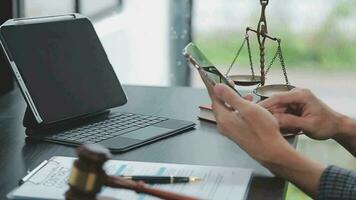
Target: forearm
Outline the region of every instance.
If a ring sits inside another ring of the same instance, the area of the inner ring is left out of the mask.
[[[291,182],[307,194],[314,198],[316,197],[318,190],[321,175],[326,167],[305,157],[292,148],[280,148],[281,150],[275,157],[276,159],[269,161],[261,163],[274,173],[274,174]]]
[[[340,132],[335,135],[334,139],[352,154],[352,155],[356,157],[356,120],[346,116],[342,116],[340,127]]]

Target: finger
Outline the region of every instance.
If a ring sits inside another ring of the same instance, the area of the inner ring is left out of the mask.
[[[246,99],[245,100],[252,102],[253,100],[253,95],[252,94],[248,94],[242,98]]]
[[[238,136],[233,132],[238,128],[242,127],[244,123],[243,123],[241,119],[236,113],[236,111],[232,111],[225,106],[222,102],[214,102],[212,106],[214,115],[216,120],[218,131],[223,135],[227,137],[232,140]]]
[[[214,87],[214,92],[217,97],[218,98],[222,101],[228,104],[233,108],[243,114],[245,110],[249,107],[251,102],[245,100],[236,94],[237,93],[227,86],[223,84],[219,84]]]
[[[213,101],[212,106],[212,110],[217,123],[220,123],[221,121],[225,121],[224,118],[229,114],[227,113],[232,113],[233,111],[225,105],[226,104],[220,101]]]
[[[217,100],[216,95],[214,93],[213,89],[214,85],[210,82],[206,76],[206,72],[205,72],[201,70],[198,71],[208,91],[208,93],[212,101]]]
[[[233,80],[229,79],[228,80],[229,84],[233,87],[235,87],[235,82]]]
[[[279,126],[284,129],[303,129],[304,124],[306,124],[306,120],[303,118],[293,115],[289,114],[285,114],[279,113],[274,115],[277,119],[279,123]]]
[[[295,128],[288,128],[290,129],[285,128],[281,128],[280,130],[282,134],[282,135],[286,136],[287,135],[300,135],[301,133],[301,129]]]
[[[285,107],[275,107],[277,108],[268,109],[269,112],[273,114],[283,113],[287,113],[287,108]]]
[[[270,109],[274,109],[287,108],[288,106],[289,105],[284,105],[278,104],[280,105],[275,105],[268,108]]]
[[[265,108],[267,108],[267,109],[274,106],[282,104],[282,105],[294,103],[302,103],[306,100],[303,96],[302,92],[300,90],[296,89],[297,90],[293,90],[275,95],[265,100],[260,102],[259,104]]]

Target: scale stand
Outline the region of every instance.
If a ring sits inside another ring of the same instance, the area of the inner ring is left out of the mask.
[[[226,73],[226,76],[230,79],[234,81],[236,85],[247,86],[258,85],[254,92],[254,93],[262,98],[262,99],[270,97],[274,94],[289,91],[295,87],[290,84],[288,78],[285,64],[282,52],[281,43],[281,39],[268,35],[268,30],[265,12],[268,4],[270,0],[260,0],[261,6],[262,6],[261,15],[260,19],[258,23],[257,30],[247,27],[246,30],[245,38],[240,48],[239,48],[233,61]],[[232,68],[245,45],[247,44],[250,66],[251,71],[251,75],[229,75]],[[279,59],[282,69],[285,81],[285,84],[265,85],[266,80],[266,76],[272,66],[274,62],[277,58]],[[260,75],[255,75],[252,58],[249,36],[249,32],[256,34],[259,46],[260,60]],[[265,60],[265,43],[267,39],[278,43],[277,51],[269,64],[266,69]]]

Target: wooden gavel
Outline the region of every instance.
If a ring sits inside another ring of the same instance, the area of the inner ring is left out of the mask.
[[[100,192],[102,187],[105,186],[116,188],[132,190],[138,193],[143,193],[164,199],[171,200],[196,200],[198,199],[183,195],[161,190],[152,188],[141,182],[130,181],[118,176],[111,176],[106,173],[103,168],[104,163],[111,158],[111,153],[105,148],[96,144],[81,145],[77,150],[78,159],[74,161],[73,167],[68,181],[70,188],[65,194],[66,200],[96,200],[111,199],[109,198],[97,198],[97,194]]]

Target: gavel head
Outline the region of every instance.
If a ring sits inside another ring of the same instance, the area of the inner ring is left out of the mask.
[[[69,189],[65,195],[67,200],[96,200],[96,194],[99,193],[104,183],[104,179],[106,174],[103,168],[104,163],[111,158],[110,151],[100,145],[94,144],[81,145],[77,150],[78,159],[74,161],[73,167],[69,179]]]

